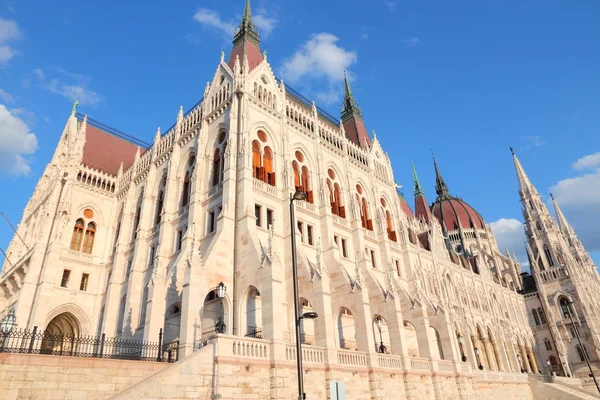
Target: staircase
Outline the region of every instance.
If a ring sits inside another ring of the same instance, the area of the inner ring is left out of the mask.
[[[600,395],[589,392],[577,386],[577,379],[568,379],[559,377],[534,375],[530,375],[529,379],[534,397],[537,400],[574,400],[578,399],[587,400],[591,400],[600,399]]]

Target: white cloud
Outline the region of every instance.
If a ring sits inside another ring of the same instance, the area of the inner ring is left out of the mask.
[[[314,35],[305,43],[290,58],[285,59],[281,67],[281,75],[284,79],[294,83],[305,77],[314,78],[324,78],[329,81],[342,81],[344,76],[344,72],[350,66],[356,62],[357,56],[355,52],[347,50],[337,45],[339,39],[331,33],[320,33]]]
[[[600,166],[600,152],[594,154],[592,154],[581,158],[574,163],[573,166],[576,170],[583,170],[592,168]]]
[[[396,11],[397,3],[398,3],[397,0],[385,0],[384,3],[387,8],[390,12],[394,12]]]
[[[30,160],[27,156],[31,156],[38,148],[38,143],[36,135],[30,132],[29,128],[23,120],[7,109],[4,105],[0,104],[0,172],[12,176],[28,175],[31,171]]]
[[[573,177],[562,180],[553,185],[550,189],[561,209],[589,252],[600,252],[600,237],[597,233],[600,225],[600,191],[600,153],[594,153],[581,158],[575,161],[572,166],[579,174]]]
[[[104,100],[104,97],[96,92],[89,89],[90,76],[72,73],[61,69],[56,70],[68,79],[68,82],[57,78],[48,78],[42,69],[37,68],[33,72],[38,81],[38,84],[44,89],[61,96],[71,101],[78,100],[79,104],[95,106]]]
[[[217,30],[225,36],[227,40],[231,40],[238,25],[232,19],[224,20],[216,10],[201,8],[194,15],[193,19],[195,20],[204,26]],[[267,38],[277,26],[278,20],[275,18],[267,16],[265,10],[261,10],[261,12],[252,16],[252,19],[259,31],[261,38]]]
[[[405,41],[403,42],[409,47],[414,47],[420,44],[422,42],[416,37],[412,37],[408,39],[403,40]]]
[[[0,67],[5,66],[18,52],[8,44],[8,43],[21,37],[22,33],[18,26],[16,22],[9,20],[0,17]]]
[[[205,26],[207,26],[217,30],[223,33],[229,37],[232,37],[234,33],[236,25],[232,22],[222,20],[218,12],[218,11],[202,8],[195,13],[193,18],[198,22]]]
[[[6,103],[12,103],[13,101],[13,97],[7,92],[0,88],[0,98]]]
[[[344,78],[344,72],[357,61],[357,54],[341,47],[336,43],[340,40],[332,33],[320,33],[314,35],[306,42],[290,57],[284,60],[278,72],[284,80],[293,84],[301,81],[305,87],[299,89],[304,89],[316,98],[320,102],[328,105],[338,101],[343,93],[342,83]],[[309,87],[312,83],[323,89],[311,92]],[[352,74],[348,74],[348,78],[352,80]]]
[[[270,18],[265,15],[260,14],[253,16],[253,20],[258,29],[261,38],[266,38],[270,35],[277,25],[278,21],[276,18]]]
[[[525,238],[523,223],[515,219],[502,218],[497,221],[490,223],[493,232],[499,248],[503,254],[508,247],[511,254],[515,253],[523,270],[528,266],[528,260],[525,247],[526,236]]]

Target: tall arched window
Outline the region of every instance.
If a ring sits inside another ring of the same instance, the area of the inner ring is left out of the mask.
[[[545,337],[544,342],[546,350],[551,351],[552,349],[552,347],[550,341],[546,338]]]
[[[540,320],[537,312],[536,309],[533,309],[532,312],[535,323],[535,324],[539,326],[540,324]]]
[[[385,217],[385,221],[386,231],[389,239],[393,241],[397,241],[397,236],[395,231],[393,227],[392,216],[390,211],[389,210],[386,200],[382,197],[380,200],[382,208],[383,213]]]
[[[227,134],[225,131],[221,131],[217,140],[216,146],[213,155],[211,177],[210,182],[210,186],[213,187],[217,185],[223,181],[225,165],[225,153],[227,146],[226,137],[227,139]]]
[[[182,192],[181,206],[183,207],[188,205],[190,200],[191,190],[191,179],[194,171],[196,160],[195,155],[191,155],[188,161],[184,177]]]
[[[71,247],[70,245],[71,250],[79,251],[81,247],[83,236],[84,223],[83,219],[78,219],[75,224],[74,228],[71,243]]]
[[[87,227],[86,229],[84,241],[83,246],[83,252],[87,254],[91,254],[93,249],[94,240],[96,231],[96,225],[92,222],[90,222]]]
[[[266,183],[272,186],[275,186],[276,182],[273,161],[273,151],[267,144],[268,138],[265,132],[259,130],[257,133],[258,140],[254,139],[252,143],[253,161],[253,177]]]
[[[133,235],[133,239],[136,239],[137,237],[137,232],[139,227],[141,211],[141,206],[139,206],[136,208],[136,212],[134,218]]]
[[[328,174],[327,185],[329,190],[331,211],[334,215],[344,218],[346,217],[345,208],[343,204],[341,192],[341,188],[337,180],[337,176],[335,172],[332,168],[328,168]]]
[[[587,350],[579,345],[577,345],[576,348],[578,355],[580,359],[580,361],[585,361],[585,357],[587,354]]]
[[[154,220],[155,225],[157,225],[161,222],[162,214],[164,206],[164,195],[166,184],[166,174],[161,180],[161,182],[159,186],[159,192],[157,197],[157,201],[155,215],[155,222]]]
[[[564,319],[569,318],[569,315],[571,311],[571,305],[568,303],[570,303],[568,299],[564,297],[562,297],[559,302],[563,317]]]
[[[546,258],[550,267],[554,266],[554,261],[550,251],[547,245],[544,244],[543,247]]]
[[[538,308],[538,311],[540,319],[541,324],[545,324],[547,323],[546,319],[545,314],[542,308]]]
[[[295,159],[292,163],[292,167],[294,176],[294,186],[297,191],[301,191],[306,193],[308,198],[305,200],[312,204],[314,201],[312,188],[310,182],[310,176],[309,169],[306,163],[305,155],[300,151],[298,149],[295,153]]]

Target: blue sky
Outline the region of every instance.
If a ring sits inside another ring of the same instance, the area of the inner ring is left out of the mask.
[[[412,199],[410,160],[414,161],[429,201],[435,200],[431,153],[433,149],[452,193],[463,197],[496,228],[498,240],[523,257],[523,236],[515,175],[508,147],[512,143],[531,178],[546,198],[550,188],[599,265],[600,247],[600,149],[597,130],[600,125],[600,45],[600,4],[596,1],[435,1],[349,0],[345,2],[253,0],[253,10],[272,69],[289,84],[337,116],[341,99],[343,71],[347,69],[369,130],[374,129],[392,159],[397,183],[404,184],[406,196]],[[187,109],[202,97],[206,81],[212,79],[222,49],[228,54],[231,47],[231,31],[241,17],[243,0],[182,1],[174,5],[149,0],[141,6],[132,2],[72,1],[35,2],[30,0],[0,0],[0,183],[4,188],[0,208],[16,225],[24,207],[54,148],[76,96],[80,103],[79,111],[125,132],[151,141],[157,126],[167,129],[174,121],[180,104]],[[13,233],[0,220],[0,247],[6,248]]]

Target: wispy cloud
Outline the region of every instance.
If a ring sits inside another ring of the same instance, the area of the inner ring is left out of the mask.
[[[0,88],[0,98],[6,103],[11,103],[14,101],[12,95],[9,93]]]
[[[369,37],[368,28],[369,27],[363,27],[361,31],[361,36],[360,34],[361,39],[365,40]]]
[[[38,68],[33,71],[40,87],[48,91],[59,95],[71,101],[77,100],[82,105],[96,106],[104,100],[104,96],[88,88],[91,78],[85,75],[72,73],[62,69],[56,69],[65,79],[53,78],[48,78],[42,69]]]
[[[594,168],[600,167],[600,152],[585,156],[579,159],[572,165],[574,169],[579,170],[593,169]]]
[[[302,80],[303,84],[309,85],[314,82],[327,89],[314,93],[318,100],[329,105],[337,100],[342,92],[341,84],[346,70],[357,61],[357,54],[338,45],[339,38],[330,33],[320,33],[314,35],[306,42],[291,56],[284,60],[280,68],[280,74],[287,82],[296,83]]]
[[[12,47],[8,43],[20,38],[22,35],[22,33],[16,22],[9,20],[0,17],[0,68],[5,67],[8,62],[19,52]]]
[[[520,147],[520,151],[525,151],[534,148],[542,147],[543,146],[545,142],[543,141],[541,137],[536,135],[537,136],[521,136],[521,140],[524,141],[524,145]]]
[[[396,0],[384,0],[384,4],[389,11],[391,12],[395,12],[396,10],[398,1]]]
[[[410,37],[412,38],[405,39],[404,42],[408,47],[414,47],[420,44],[422,42],[416,37]]]
[[[193,19],[202,25],[220,32],[226,40],[230,40],[234,34],[235,30],[238,25],[233,19],[224,19],[216,10],[204,8],[201,8],[194,14]],[[252,16],[252,19],[259,31],[261,38],[267,38],[277,26],[278,19],[268,15],[267,14],[265,9],[261,9],[260,12]]]
[[[38,149],[38,143],[36,135],[30,132],[28,125],[17,115],[6,108],[5,106],[0,104],[0,173],[12,176],[16,176],[27,175],[31,173],[31,161],[30,156]]]

